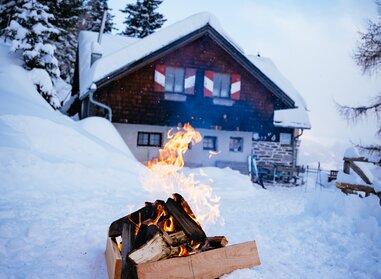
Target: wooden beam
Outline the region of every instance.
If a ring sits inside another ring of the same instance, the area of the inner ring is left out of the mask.
[[[345,174],[350,174],[350,161],[344,160],[343,171]]]
[[[343,159],[344,161],[355,162],[363,162],[370,163],[381,166],[381,161],[370,161],[368,158],[364,157],[360,157],[352,158],[344,157]]]
[[[355,173],[357,173],[366,184],[372,184],[370,180],[367,176],[363,171],[355,162],[352,161],[348,164],[350,164],[350,166]]]
[[[255,241],[251,241],[244,243],[238,244],[195,254],[187,257],[177,257],[155,262],[141,264],[137,265],[137,273],[139,279],[152,278],[160,279],[169,278],[191,279],[198,278],[217,278],[221,276],[232,272],[237,269],[253,267],[254,266],[260,265],[260,261],[257,248]]]
[[[368,194],[376,194],[376,193],[373,187],[363,185],[353,184],[338,182],[336,183],[336,187],[344,191],[360,191],[364,192]]]

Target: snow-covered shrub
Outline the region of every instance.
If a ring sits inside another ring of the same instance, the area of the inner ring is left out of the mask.
[[[61,75],[58,66],[58,61],[54,55],[56,47],[51,42],[50,38],[54,35],[59,34],[59,30],[52,25],[49,21],[55,17],[48,12],[48,7],[35,0],[20,0],[15,2],[14,13],[9,24],[4,31],[5,38],[11,42],[10,52],[20,52],[23,58],[25,68],[29,70],[36,69],[40,69],[37,74],[40,78],[36,79],[35,83],[39,92],[50,104],[55,109],[60,108],[60,103],[52,86],[49,89],[47,78],[52,85],[52,78],[57,78]],[[41,74],[43,70],[48,75]],[[32,76],[36,75],[33,71]]]
[[[30,71],[29,71],[31,79],[33,82],[37,87],[38,92],[45,98],[54,109],[57,109],[61,107],[59,98],[57,97],[56,92],[51,79],[49,75],[46,70],[37,68],[35,68]]]

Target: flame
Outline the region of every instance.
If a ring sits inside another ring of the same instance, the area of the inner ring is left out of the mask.
[[[173,129],[170,129],[167,134],[169,141],[165,144],[164,148],[159,150],[160,155],[158,160],[154,160],[148,163],[148,167],[151,168],[155,165],[169,166],[173,166],[179,168],[183,168],[184,164],[183,156],[186,152],[190,143],[195,144],[202,140],[200,133],[195,131],[193,127],[188,123],[182,128],[177,128],[179,132],[172,134]]]
[[[181,170],[184,165],[184,155],[188,149],[189,143],[196,144],[202,140],[201,135],[189,123],[180,128],[170,129],[167,134],[168,140],[163,149],[159,150],[159,157],[148,163],[148,167],[150,171],[149,176],[145,173],[142,177],[142,183],[145,189],[152,194],[155,198],[160,197],[164,199],[173,193],[181,193],[187,201],[191,204],[198,219],[196,219],[195,214],[190,210],[189,205],[183,207],[190,217],[198,223],[201,222],[204,227],[207,223],[212,224],[219,222],[224,223],[220,215],[218,202],[219,198],[212,194],[212,189],[210,185],[205,184],[198,180],[197,174],[192,173],[186,174]],[[172,221],[166,221],[163,226],[166,226],[167,229],[171,229]]]
[[[175,228],[175,223],[172,216],[170,216],[169,219],[166,220],[164,224],[164,227],[163,228],[165,232],[170,232],[168,233],[174,232]]]
[[[185,256],[189,255],[189,253],[186,247],[186,245],[182,245],[181,247],[180,245],[180,251],[178,255],[178,256],[182,257],[180,256]]]

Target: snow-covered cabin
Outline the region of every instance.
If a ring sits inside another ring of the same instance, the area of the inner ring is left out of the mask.
[[[97,41],[98,33],[84,31],[79,34],[78,62],[73,87],[79,94],[81,102],[81,118],[97,115],[109,117],[137,159],[141,161],[147,161],[158,155],[158,148],[162,147],[166,140],[166,133],[170,128],[189,123],[199,131],[203,137],[202,143],[192,146],[184,158],[187,166],[229,166],[235,169],[246,170],[248,154],[256,154],[258,164],[271,167],[275,164],[292,165],[296,163],[299,136],[302,130],[311,128],[305,103],[302,97],[277,69],[270,59],[246,55],[243,51],[224,31],[215,17],[208,13],[199,13],[160,30],[142,39],[131,38],[117,35],[103,34],[100,45]],[[218,155],[209,158],[209,151],[221,151]]]

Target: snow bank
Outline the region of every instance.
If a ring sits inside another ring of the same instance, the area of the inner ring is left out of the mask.
[[[78,124],[84,129],[93,135],[112,146],[121,151],[127,155],[131,158],[135,158],[134,157],[122,138],[115,128],[107,119],[99,117],[89,117],[79,121]]]

